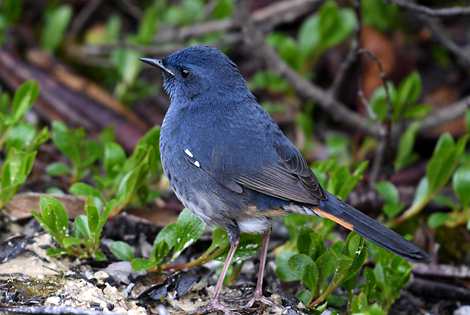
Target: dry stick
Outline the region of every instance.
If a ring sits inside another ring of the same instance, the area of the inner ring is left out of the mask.
[[[75,55],[77,48],[81,50],[80,54],[85,56],[105,55],[118,48],[131,48],[139,51],[145,54],[158,55],[164,55],[176,49],[182,48],[186,40],[212,33],[221,32],[225,33],[221,40],[221,44],[234,44],[241,41],[242,38],[238,30],[237,23],[231,18],[220,20],[215,20],[178,28],[169,28],[160,30],[151,46],[142,46],[124,42],[116,44],[104,45],[89,45],[78,47],[74,47]],[[272,30],[277,25],[294,21],[300,17],[314,10],[316,6],[320,5],[325,0],[284,0],[264,7],[253,12],[252,17],[258,28],[265,32]]]
[[[72,24],[71,28],[70,33],[69,32],[70,37],[75,38],[83,27],[86,22],[91,16],[96,9],[98,8],[102,1],[103,0],[92,0],[87,2],[85,6],[80,12]]]
[[[461,7],[439,8],[431,8],[414,3],[409,0],[387,0],[388,2],[393,3],[401,7],[418,13],[436,17],[439,16],[449,16],[466,15],[470,15],[470,7]]]
[[[268,30],[279,24],[290,22],[305,14],[316,5],[320,4],[325,0],[285,0],[262,8],[253,12],[252,17],[254,23],[258,26]],[[178,29],[170,29],[164,30],[156,36],[155,43],[159,43],[171,41],[184,41],[190,38],[202,36],[209,33],[220,32],[224,32],[236,29],[238,25],[234,19],[230,18],[221,20],[207,22],[190,26],[186,26]]]
[[[423,277],[429,277],[436,278],[434,277],[444,278],[448,278],[466,280],[470,280],[470,268],[464,265],[458,266],[449,265],[441,264],[431,264],[415,263],[413,266],[413,274]]]
[[[351,42],[349,51],[345,59],[342,63],[339,68],[338,73],[335,77],[333,82],[331,86],[328,91],[334,99],[337,97],[346,75],[349,69],[356,59],[357,53],[358,42],[355,38]]]
[[[385,125],[385,131],[384,136],[380,138],[380,142],[376,152],[376,154],[371,172],[370,178],[370,182],[373,183],[377,180],[384,157],[389,144],[390,144],[392,127],[392,105],[390,93],[389,88],[386,81],[386,77],[383,65],[377,56],[373,53],[366,49],[362,48],[358,50],[358,54],[364,54],[376,63],[379,69],[380,76],[385,92],[386,99],[387,105],[387,111]],[[360,87],[359,93],[364,98],[362,87]]]
[[[466,110],[470,109],[470,96],[466,96],[466,97],[450,105],[446,106],[442,109],[437,111],[433,114],[424,119],[421,125],[421,130],[425,130],[434,128],[442,124],[455,119],[459,117],[464,114]]]
[[[252,48],[251,52],[257,56],[260,60],[264,60],[268,68],[283,77],[289,82],[299,95],[303,97],[314,101],[335,120],[343,123],[351,128],[358,129],[367,134],[376,138],[381,137],[384,133],[382,126],[363,117],[352,111],[336,99],[327,91],[317,86],[304,78],[287,65],[279,56],[275,50],[265,42],[263,35],[260,31],[256,29],[251,18],[242,1],[238,1],[235,16],[243,31],[243,38],[246,44]]]
[[[449,36],[444,28],[440,22],[435,19],[425,16],[421,16],[420,19],[424,21],[431,30],[435,37],[437,41],[438,41],[453,54],[457,57],[459,63],[465,68],[470,67],[470,51],[462,48],[457,45]]]
[[[385,130],[385,135],[379,138],[379,143],[376,152],[369,178],[369,183],[374,184],[377,180],[380,169],[383,163],[385,153],[389,139],[391,125],[390,120],[391,103],[389,97],[388,88],[384,79],[385,75],[383,71],[383,66],[376,56],[371,52],[361,48],[362,38],[362,21],[361,0],[354,0],[354,9],[357,17],[358,25],[356,33],[356,40],[358,44],[356,55],[360,56],[363,53],[365,53],[378,64],[381,79],[385,89],[386,89],[387,102],[388,106],[387,111],[387,124]],[[362,75],[363,65],[362,58],[359,58],[359,67],[357,83],[358,96],[370,117],[374,119],[374,115],[370,105],[364,94],[362,87]]]

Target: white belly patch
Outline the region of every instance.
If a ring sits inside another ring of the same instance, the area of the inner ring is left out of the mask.
[[[268,219],[261,217],[257,217],[255,218],[251,218],[241,219],[237,221],[240,231],[246,233],[255,233],[260,234],[264,232],[269,228],[269,224],[270,224]]]

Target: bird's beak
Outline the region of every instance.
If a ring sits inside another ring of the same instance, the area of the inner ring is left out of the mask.
[[[167,73],[173,76],[175,76],[174,75],[173,71],[172,71],[163,65],[162,59],[146,58],[139,58],[141,61],[152,66],[154,66],[158,67]]]

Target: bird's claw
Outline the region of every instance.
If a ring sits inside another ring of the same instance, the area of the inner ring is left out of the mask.
[[[224,305],[218,300],[213,300],[208,304],[204,306],[198,308],[195,312],[191,313],[193,315],[199,315],[206,314],[214,312],[223,312],[224,315],[236,315],[239,313],[234,312],[228,307]]]
[[[264,306],[272,306],[274,303],[272,301],[265,297],[261,295],[259,296],[255,295],[243,308],[252,308],[256,302],[266,305]]]

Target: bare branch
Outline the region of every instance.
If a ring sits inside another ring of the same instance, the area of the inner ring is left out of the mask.
[[[381,137],[384,132],[382,127],[374,122],[367,119],[350,110],[342,103],[337,100],[328,92],[308,81],[288,66],[278,55],[274,49],[265,42],[263,35],[255,26],[246,8],[244,1],[237,1],[237,7],[236,18],[243,30],[243,37],[246,44],[253,49],[250,51],[259,58],[265,61],[268,68],[274,72],[284,77],[301,96],[314,101],[335,120],[355,129],[358,129],[367,134],[374,137]]]
[[[333,98],[337,97],[342,84],[345,78],[345,76],[349,69],[356,59],[357,53],[358,42],[355,38],[351,42],[349,51],[345,59],[340,66],[337,74],[334,79],[333,83],[329,89],[329,91]]]
[[[137,45],[125,42],[107,45],[89,45],[78,47],[75,44],[72,50],[75,55],[92,56],[96,56],[107,55],[112,51],[119,48],[131,48],[139,51],[145,54],[156,55],[163,55],[175,50],[183,47],[186,40],[197,37],[200,37],[210,33],[224,32],[224,35],[219,44],[228,44],[232,45],[242,40],[238,25],[231,17],[223,20],[215,20],[178,28],[170,28],[162,29],[156,36],[152,45],[148,46]],[[257,28],[264,32],[268,32],[280,24],[291,22],[315,9],[316,6],[321,4],[325,0],[284,0],[264,7],[253,12],[253,20]],[[78,48],[81,53],[76,53]]]
[[[395,4],[403,8],[422,14],[435,17],[441,16],[451,16],[466,15],[470,15],[470,7],[460,7],[438,8],[431,8],[417,4],[412,1],[408,0],[387,0],[387,2]]]
[[[464,49],[458,46],[449,36],[444,28],[438,20],[424,16],[420,18],[428,25],[429,29],[430,28],[436,39],[438,41],[453,54],[457,57],[460,64],[464,67],[470,67],[470,51]]]
[[[470,108],[470,95],[464,98],[435,112],[423,120],[421,127],[422,130],[431,129],[441,125],[442,124],[455,119],[459,117],[464,114],[466,110]]]
[[[78,15],[73,22],[71,28],[69,35],[73,38],[76,37],[85,24],[86,22],[96,10],[99,6],[101,4],[102,0],[91,0],[86,3],[84,8],[80,11]]]
[[[443,264],[430,264],[416,263],[413,267],[413,273],[416,275],[427,277],[453,278],[456,279],[470,279],[470,268],[464,265],[460,266],[447,265]]]
[[[363,54],[365,55],[375,62],[379,70],[380,77],[382,82],[382,86],[384,87],[387,107],[387,113],[385,123],[385,134],[380,138],[380,142],[377,148],[374,160],[372,167],[370,178],[370,182],[373,183],[376,181],[379,175],[381,166],[382,166],[386,151],[391,141],[392,119],[392,104],[390,92],[386,80],[386,76],[383,65],[377,56],[369,50],[362,48],[358,50],[358,54]],[[365,99],[364,94],[361,86],[359,89],[359,94],[363,100]],[[371,110],[369,104],[363,104],[367,106],[368,110]]]

